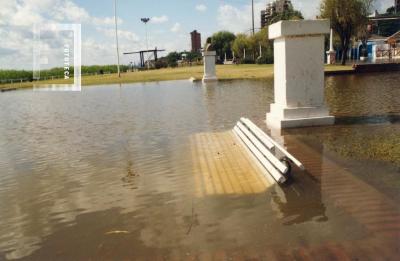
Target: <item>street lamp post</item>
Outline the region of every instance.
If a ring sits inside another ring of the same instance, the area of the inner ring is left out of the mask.
[[[254,0],[252,0],[252,30],[253,36],[255,33],[255,29],[254,14]]]
[[[114,0],[114,8],[115,26],[116,41],[117,59],[117,67],[118,75],[119,79],[121,77],[120,72],[120,62],[119,51],[118,34],[118,30],[117,13],[117,0]]]
[[[146,50],[147,62],[147,66],[148,70],[150,68],[149,61],[149,56],[147,50],[148,52],[148,37],[147,28],[147,24],[150,20],[150,18],[141,18],[141,21],[145,24],[146,40]]]

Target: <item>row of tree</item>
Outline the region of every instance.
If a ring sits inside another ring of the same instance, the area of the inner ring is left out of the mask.
[[[249,35],[241,33],[234,35],[233,33],[226,31],[216,32],[211,38],[212,43],[217,53],[218,60],[222,62],[226,57],[229,59],[237,58],[242,63],[258,63],[262,64],[269,63],[273,63],[273,43],[268,38],[268,28],[264,28],[253,35]],[[301,12],[290,7],[282,13],[277,13],[269,18],[270,23],[277,22],[283,20],[302,20],[303,16]]]
[[[369,35],[367,27],[368,21],[368,16],[375,0],[322,0],[320,8],[320,18],[324,18],[330,20],[331,26],[334,30],[339,41],[339,48],[342,54],[341,61],[343,65],[346,63],[347,53],[351,45],[352,40],[361,40],[366,45]],[[225,58],[230,59],[236,58],[242,63],[273,63],[273,46],[272,42],[268,40],[268,30],[265,28],[253,35],[239,34],[236,35],[227,31],[218,32],[212,35],[211,40],[214,47],[217,53],[218,61],[222,62]],[[173,52],[164,57],[159,59],[155,64],[155,68],[170,67],[176,67],[179,61],[183,61],[190,64],[201,59],[201,54],[194,52]],[[32,71],[0,70],[0,80],[9,79],[32,79]],[[108,72],[113,73],[117,72],[117,67],[114,65],[105,65],[103,66],[82,66],[82,74],[88,74]],[[284,12],[276,15],[269,20],[275,22],[282,20],[290,20],[303,19],[302,13],[291,8]],[[41,77],[63,76],[63,68],[53,68],[53,69],[41,71]],[[129,66],[122,66],[121,71],[129,71]]]
[[[375,0],[323,0],[321,4],[321,18],[325,18],[330,20],[331,26],[336,33],[340,40],[340,47],[342,55],[341,60],[342,65],[345,65],[349,48],[351,43],[352,38],[358,38],[366,45],[368,38],[368,33],[367,29],[368,21],[368,15],[370,14],[372,5]]]
[[[231,59],[236,58],[239,63],[273,63],[273,47],[272,42],[268,40],[268,31],[266,27],[255,34],[253,35],[239,34],[235,35],[234,33],[227,31],[221,31],[213,34],[211,38],[212,43],[217,53],[217,59],[220,64],[226,59],[224,58]],[[178,65],[178,61],[185,61],[190,64],[201,59],[201,54],[194,52],[171,52],[165,57],[158,60],[155,64],[155,68],[170,67],[175,67]],[[271,22],[283,20],[294,20],[303,19],[301,12],[290,8],[282,13],[276,14],[271,18]]]
[[[223,62],[225,58],[230,59],[235,59],[241,63],[273,63],[273,46],[272,42],[268,38],[268,30],[265,28],[253,35],[247,35],[242,33],[236,34],[226,31],[216,32],[211,38],[212,43],[217,53],[217,61]]]
[[[0,70],[0,83],[3,82],[3,83],[8,82],[11,80],[17,80],[21,79],[25,81],[33,81],[33,74],[32,70]],[[117,65],[95,65],[91,66],[81,66],[81,74],[94,74],[113,73],[117,73]],[[50,69],[46,70],[40,70],[40,77],[43,78],[60,77],[64,77],[64,68],[60,67]],[[121,71],[129,71],[129,66],[125,65],[120,66]],[[73,75],[74,69],[72,66],[70,69],[71,76]]]
[[[186,65],[191,65],[198,62],[202,59],[202,56],[200,52],[189,52],[185,51],[183,52],[169,52],[167,56],[160,58],[156,61],[155,62],[154,67],[157,69],[169,67],[177,67],[179,62],[183,63]]]
[[[370,15],[375,0],[322,0],[320,7],[320,18],[328,19],[339,41],[338,46],[342,54],[341,61],[342,65],[346,64],[347,53],[351,45],[352,41],[361,41],[366,49],[367,42],[370,35],[368,28],[368,16]],[[212,43],[216,50],[219,62],[225,60],[225,55],[229,58],[238,57],[242,63],[248,63],[254,62],[263,63],[273,63],[273,45],[268,39],[268,31],[264,29],[254,35],[250,36],[243,34],[235,34],[225,31],[215,33],[212,37]],[[269,21],[274,22],[282,20],[290,20],[303,19],[302,13],[291,8],[280,14],[278,14]],[[400,28],[395,24],[389,27],[388,33],[397,32]],[[393,9],[389,7],[388,12]]]

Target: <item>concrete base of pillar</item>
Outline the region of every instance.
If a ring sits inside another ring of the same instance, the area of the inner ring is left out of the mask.
[[[203,83],[211,82],[215,82],[219,80],[218,79],[216,76],[204,76],[202,80]]]
[[[215,66],[216,60],[216,51],[205,51],[203,52],[204,72],[202,83],[213,82],[217,81],[216,72],[216,64]]]
[[[318,126],[333,125],[335,122],[335,117],[329,115],[329,111],[324,106],[318,107],[308,107],[288,108],[284,108],[280,107],[275,104],[271,104],[271,112],[267,114],[267,122],[268,126],[275,128],[291,128],[313,126]]]

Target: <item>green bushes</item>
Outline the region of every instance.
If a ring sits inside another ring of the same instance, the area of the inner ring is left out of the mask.
[[[268,64],[273,63],[273,42],[268,39],[268,32],[266,28],[265,28],[253,35],[238,34],[232,45],[232,48],[235,53],[235,57],[239,58],[239,63],[244,64],[255,64],[253,63],[262,64]],[[246,57],[243,56],[246,51]]]
[[[29,70],[0,70],[0,83],[8,83],[22,80],[23,81],[33,81],[33,71]],[[81,66],[81,75],[90,74],[115,73],[117,73],[117,65],[95,65],[91,66]],[[40,70],[40,79],[59,78],[64,78],[64,68],[60,67],[50,69],[46,70]],[[125,72],[129,70],[129,66],[125,65],[121,65],[120,68],[121,72]],[[70,67],[70,77],[73,77],[74,69],[73,67]]]
[[[32,71],[20,70],[22,71],[14,70],[0,70],[0,82],[5,82],[11,79],[23,79],[27,81],[32,81],[33,76]]]

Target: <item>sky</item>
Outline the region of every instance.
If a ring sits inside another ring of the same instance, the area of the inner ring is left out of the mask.
[[[249,32],[251,25],[251,0],[245,0],[117,0],[117,12],[119,31],[119,42],[122,64],[127,64],[138,61],[138,57],[133,55],[122,55],[123,52],[131,52],[146,49],[146,29],[140,18],[147,17],[151,19],[147,26],[149,48],[167,49],[165,52],[190,50],[190,32],[196,29],[202,34],[202,41],[215,32],[221,30],[228,30],[235,33]],[[114,16],[114,0],[0,0],[0,69],[32,69],[33,55],[33,24],[75,23],[81,24],[82,32],[82,65],[105,64],[116,64]],[[292,0],[294,7],[302,12],[306,19],[311,19],[318,15],[320,0]],[[270,0],[255,0],[255,24],[258,29],[260,22],[260,12]],[[375,8],[379,11],[383,11],[393,4],[394,0],[375,0]],[[60,62],[49,61],[47,67],[61,66]],[[56,51],[61,48],[55,43],[46,47]]]

